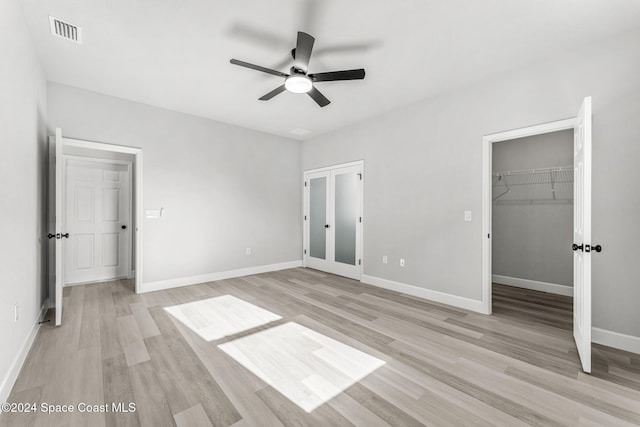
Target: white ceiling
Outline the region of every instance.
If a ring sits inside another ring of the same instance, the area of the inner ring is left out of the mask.
[[[26,17],[48,80],[296,139],[306,139],[389,111],[452,88],[463,86],[488,76],[640,27],[640,1],[632,0],[240,0],[23,0]],[[280,69],[287,73],[298,30],[306,31],[317,39],[310,65],[310,73],[364,67],[367,73],[364,81],[317,83],[317,87],[333,102],[321,109],[307,95],[285,92],[266,103],[257,99],[283,83],[280,78],[229,64],[231,57],[272,68],[287,61]],[[82,27],[84,42],[80,45],[50,35],[48,15]],[[296,128],[309,129],[310,134],[300,136],[289,133]]]

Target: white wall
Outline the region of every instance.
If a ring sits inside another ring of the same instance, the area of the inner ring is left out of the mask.
[[[482,136],[499,132],[576,116],[583,97],[593,95],[593,243],[604,245],[604,252],[593,255],[593,322],[596,327],[640,337],[640,315],[637,306],[640,296],[636,266],[640,255],[640,230],[637,219],[640,203],[637,163],[640,158],[640,96],[640,32],[635,32],[492,78],[481,83],[446,94],[363,123],[305,142],[302,150],[303,170],[359,159],[365,159],[364,270],[366,274],[477,300],[481,299],[481,264]],[[473,222],[463,222],[463,210],[473,210]],[[405,269],[398,266],[400,256],[408,259]],[[389,255],[389,265],[381,264],[382,255]]]
[[[573,283],[573,253],[569,249],[573,241],[573,181],[568,179],[573,174],[562,173],[556,175],[564,181],[556,184],[556,197],[554,201],[549,174],[506,176],[500,184],[494,176],[493,199],[506,191],[503,181],[511,184],[509,192],[493,202],[492,213],[492,274],[497,275],[571,287]],[[573,129],[494,143],[492,167],[494,172],[547,168],[573,165]],[[515,282],[494,280],[498,283],[514,285]],[[564,291],[571,292],[571,288]]]
[[[46,259],[44,242],[46,210],[44,184],[46,165],[46,82],[23,18],[21,2],[17,0],[2,0],[0,4],[0,108],[0,127],[3,133],[0,149],[0,235],[3,243],[0,247],[0,336],[2,340],[0,351],[0,402],[5,401],[30,344],[30,339],[46,296]],[[19,320],[14,323],[14,306],[17,302],[19,306]]]
[[[164,209],[164,218],[145,220],[143,233],[143,282],[147,284],[244,268],[301,260],[300,142],[287,139],[66,86],[50,83],[48,87],[49,133],[59,126],[67,137],[143,148],[143,209]],[[247,247],[251,248],[251,256],[244,255]]]

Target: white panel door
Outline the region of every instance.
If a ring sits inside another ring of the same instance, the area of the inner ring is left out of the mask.
[[[591,214],[591,96],[584,99],[574,127],[574,240],[573,248],[574,252],[574,305],[573,309],[574,317],[573,323],[574,331],[574,337],[584,372],[591,373]]]
[[[305,266],[343,276],[361,280],[362,204],[362,165],[355,165],[305,173],[304,246]]]
[[[65,252],[65,284],[73,284],[100,281],[128,277],[129,273],[131,208],[130,193],[130,164],[101,161],[90,161],[66,157],[65,162],[65,187],[66,191],[65,212],[65,233],[69,234]]]

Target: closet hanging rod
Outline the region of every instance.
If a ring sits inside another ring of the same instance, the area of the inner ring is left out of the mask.
[[[503,176],[520,175],[525,175],[541,173],[558,172],[569,171],[573,171],[573,166],[564,166],[560,167],[542,168],[511,171],[496,172],[495,176],[499,177]]]

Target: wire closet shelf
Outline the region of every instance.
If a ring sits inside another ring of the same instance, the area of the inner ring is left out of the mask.
[[[493,202],[499,204],[546,203],[570,203],[573,199],[573,166],[562,166],[560,167],[540,168],[532,169],[496,172],[493,175]]]

